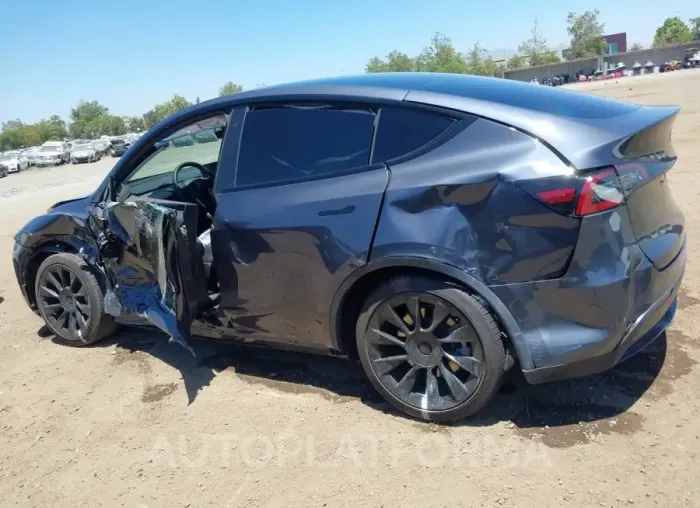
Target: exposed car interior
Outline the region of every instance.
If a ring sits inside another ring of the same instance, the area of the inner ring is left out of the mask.
[[[118,199],[123,200],[130,196],[193,204],[198,207],[197,237],[209,288],[212,293],[218,292],[218,285],[212,265],[210,230],[216,206],[213,193],[214,180],[217,172],[220,149],[226,126],[226,117],[222,114],[187,126],[155,144],[153,152],[143,160],[121,186]]]
[[[155,144],[154,150],[132,173],[125,181],[120,192],[121,199],[127,196],[135,196],[195,204],[199,207],[198,236],[210,228],[215,209],[213,193],[214,180],[218,167],[219,154],[226,127],[226,116],[218,115],[187,126]]]

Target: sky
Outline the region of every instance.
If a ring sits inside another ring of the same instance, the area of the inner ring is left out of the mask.
[[[686,21],[700,15],[700,4],[686,0],[643,3],[638,0],[618,0],[600,3],[580,0],[510,0],[488,1],[450,0],[254,0],[163,1],[159,0],[34,0],[26,1],[0,0],[0,122],[18,118],[31,123],[56,113],[66,119],[80,99],[101,101],[115,115],[140,115],[177,93],[193,101],[197,96],[203,100],[216,96],[220,86],[230,80],[247,88],[326,76],[360,74],[370,57],[383,56],[396,49],[413,56],[429,43],[432,34],[438,31],[450,36],[458,50],[466,52],[476,41],[489,50],[516,49],[519,42],[528,38],[535,17],[539,22],[540,31],[552,46],[567,42],[566,13],[598,9],[607,33],[628,32],[628,45],[637,42],[650,46],[656,29],[666,17],[679,16]]]

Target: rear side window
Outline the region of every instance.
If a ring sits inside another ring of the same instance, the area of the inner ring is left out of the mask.
[[[256,185],[319,178],[360,168],[369,164],[369,157],[374,127],[375,113],[368,109],[348,109],[324,107],[289,107],[254,109],[246,114],[241,141],[236,180],[236,186]]]
[[[380,113],[378,130],[373,153],[373,162],[385,162],[403,156],[420,148],[435,139],[455,123],[454,119],[437,114],[415,109],[399,107],[383,107]]]

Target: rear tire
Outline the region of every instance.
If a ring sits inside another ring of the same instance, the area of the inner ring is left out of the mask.
[[[80,347],[96,343],[113,333],[118,328],[113,318],[104,312],[103,293],[93,268],[77,255],[69,253],[58,253],[50,256],[42,263],[37,271],[35,281],[35,297],[38,308],[48,327],[63,344]]]
[[[423,276],[400,276],[384,282],[368,296],[360,312],[356,325],[356,338],[359,357],[364,370],[371,383],[386,400],[402,412],[427,421],[442,422],[456,421],[476,414],[495,396],[505,376],[506,352],[499,327],[482,299],[451,283]]]

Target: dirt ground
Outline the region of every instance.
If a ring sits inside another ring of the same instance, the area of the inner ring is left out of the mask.
[[[128,330],[95,347],[78,349],[57,345],[42,332],[42,322],[25,306],[11,266],[12,236],[22,224],[58,200],[85,194],[95,187],[113,162],[108,158],[94,164],[31,170],[0,180],[0,504],[4,506],[168,506],[284,507],[511,506],[525,507],[596,506],[700,506],[700,403],[697,396],[700,385],[700,258],[694,254],[700,246],[700,185],[700,70],[582,85],[578,89],[646,104],[680,104],[683,109],[675,125],[674,142],[680,158],[670,175],[674,195],[687,216],[689,256],[677,317],[667,335],[643,353],[601,376],[529,388],[516,375],[480,418],[450,427],[415,422],[392,411],[366,384],[359,367],[340,361],[196,341],[197,360],[156,333]]]

